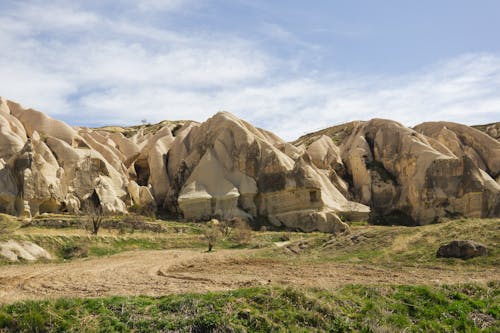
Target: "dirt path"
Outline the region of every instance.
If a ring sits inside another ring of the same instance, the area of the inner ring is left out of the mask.
[[[45,264],[0,266],[0,303],[10,303],[18,300],[69,297],[93,297],[117,295],[147,295],[156,296],[174,293],[214,291],[269,284],[283,286],[287,285],[330,288],[352,283],[369,284],[393,283],[398,284],[432,284],[466,282],[477,282],[481,283],[491,280],[500,280],[500,268],[482,269],[478,271],[462,271],[458,268],[415,269],[395,270],[365,265],[326,263],[302,264],[298,265],[270,259],[253,258],[251,250],[222,250],[214,253],[186,250],[166,250],[164,251],[141,251],[124,253],[110,257],[81,260],[58,264]]]

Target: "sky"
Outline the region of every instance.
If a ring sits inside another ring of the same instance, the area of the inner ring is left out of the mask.
[[[472,125],[500,121],[500,1],[494,0],[364,0],[127,0],[45,1],[0,0],[0,96],[39,110],[75,126],[136,125],[144,119],[151,123],[163,120],[189,119],[203,121],[218,111],[228,111],[258,126],[272,131],[288,141],[309,132],[348,121],[387,117],[411,127],[424,121],[443,120],[459,122]]]

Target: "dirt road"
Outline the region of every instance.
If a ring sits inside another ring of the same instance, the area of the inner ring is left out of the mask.
[[[491,280],[500,280],[500,268],[482,269],[478,271],[464,271],[459,268],[414,268],[402,270],[385,269],[366,265],[327,263],[301,264],[288,263],[281,260],[254,258],[252,250],[222,250],[212,253],[203,253],[198,250],[165,250],[163,251],[142,251],[122,253],[111,257],[71,261],[70,263],[0,266],[0,303],[9,303],[21,300],[66,297],[93,297],[117,295],[148,295],[155,296],[176,293],[215,291],[270,284],[284,286],[289,285],[298,286],[331,288],[351,283],[370,284],[433,284],[467,282],[477,282],[481,283]]]

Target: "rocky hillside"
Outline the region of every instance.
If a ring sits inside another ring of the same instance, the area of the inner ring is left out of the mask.
[[[485,217],[500,216],[500,142],[474,128],[452,123],[428,123],[409,129],[394,121],[377,119],[366,122],[353,122],[308,135],[292,143],[285,142],[272,133],[259,129],[229,113],[221,112],[202,123],[187,121],[165,121],[158,124],[131,127],[74,128],[32,109],[27,109],[14,102],[0,99],[0,212],[26,217],[48,212],[77,212],[98,208],[107,213],[126,213],[130,207],[164,211],[189,220],[201,220],[216,217],[228,218],[236,216],[269,224],[307,231],[316,230],[334,232],[348,227],[341,221],[371,218],[374,223],[408,224],[426,224],[448,217],[462,216]]]
[[[500,122],[495,122],[497,123],[492,123],[484,125],[478,125],[472,126],[475,128],[479,130],[484,132],[493,138],[500,140]]]

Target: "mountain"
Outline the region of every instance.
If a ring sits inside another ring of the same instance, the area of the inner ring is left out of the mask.
[[[108,214],[121,214],[137,207],[163,211],[188,220],[239,217],[275,226],[308,231],[334,232],[348,227],[343,221],[366,219],[382,224],[426,224],[455,216],[487,217],[500,216],[500,142],[475,128],[449,122],[425,123],[411,129],[391,120],[376,119],[349,123],[306,135],[292,143],[287,143],[272,133],[255,127],[227,112],[220,112],[202,123],[190,121],[165,121],[158,124],[129,127],[106,127],[94,129],[71,127],[40,112],[0,98],[0,212],[26,217],[48,212],[63,212],[76,213],[94,204]]]

